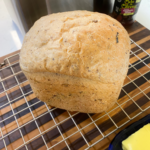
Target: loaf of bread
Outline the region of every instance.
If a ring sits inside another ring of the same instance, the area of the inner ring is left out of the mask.
[[[88,113],[99,113],[104,111],[113,106],[117,100],[127,73],[128,69],[130,46],[130,40],[128,34],[122,25],[114,19],[104,14],[86,11],[73,11],[69,12],[66,12],[48,15],[39,19],[33,26],[26,35],[23,44],[20,55],[20,66],[30,83],[34,93],[40,100],[45,102],[51,106],[72,111],[78,111]]]

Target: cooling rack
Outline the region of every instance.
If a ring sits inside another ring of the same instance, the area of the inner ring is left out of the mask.
[[[19,64],[19,54],[16,54],[5,59],[1,65],[0,74],[0,150],[8,150],[12,149],[21,150],[31,150],[40,149],[38,150],[51,149],[56,150],[60,149],[64,150],[73,149],[73,150],[78,149],[97,149],[96,146],[99,142],[103,140],[143,112],[150,108],[150,54],[150,47],[145,50],[134,41],[131,38],[131,46],[129,70],[122,89],[118,100],[114,106],[106,112],[98,114],[88,114],[76,112],[71,112],[63,110],[56,108],[52,108],[39,100],[35,96],[32,90],[28,81],[21,70]]]

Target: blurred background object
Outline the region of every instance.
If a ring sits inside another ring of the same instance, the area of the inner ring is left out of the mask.
[[[108,14],[111,14],[113,10],[114,2],[114,0],[94,0],[93,3],[93,9],[96,13],[97,12]]]
[[[130,26],[135,22],[135,18],[137,13],[140,6],[141,0],[134,0],[130,1],[126,0],[115,0],[114,7],[112,15],[112,17],[119,21],[123,26],[127,26],[131,25]]]

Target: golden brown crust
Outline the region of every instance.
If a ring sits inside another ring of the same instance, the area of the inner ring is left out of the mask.
[[[67,12],[49,15],[41,18],[34,25],[26,35],[23,44],[20,55],[20,66],[30,82],[32,88],[37,97],[41,100],[52,106],[73,111],[77,111],[89,113],[99,113],[106,110],[114,104],[117,99],[124,81],[128,68],[130,46],[130,42],[128,34],[119,22],[108,16],[103,14],[85,11],[74,11],[70,12]]]
[[[125,78],[127,71],[129,56],[130,45],[129,37],[127,33],[120,23],[108,16],[103,14],[85,11],[72,11],[74,12],[69,12],[54,14],[43,17],[35,23],[25,37],[22,48],[20,56],[20,64],[22,69],[28,72],[52,72],[57,73],[100,81],[104,83],[112,83]]]
[[[73,77],[56,73],[45,72],[43,73],[32,73],[24,72],[29,81],[32,86],[33,91],[37,96],[39,99],[45,102],[51,106],[53,106],[71,111],[77,111],[89,113],[99,113],[104,111],[113,106],[117,99],[119,95],[122,86],[122,82],[117,82],[113,84],[106,84],[84,78],[82,79],[78,77]]]

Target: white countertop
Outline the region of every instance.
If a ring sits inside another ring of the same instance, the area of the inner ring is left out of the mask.
[[[10,16],[4,3],[3,0],[0,0],[0,57],[8,54],[15,51],[20,49],[22,44],[22,39],[23,39],[22,35],[17,32],[18,31],[17,27]]]
[[[150,30],[150,0],[142,0],[137,14],[136,16],[136,20],[144,26]]]

